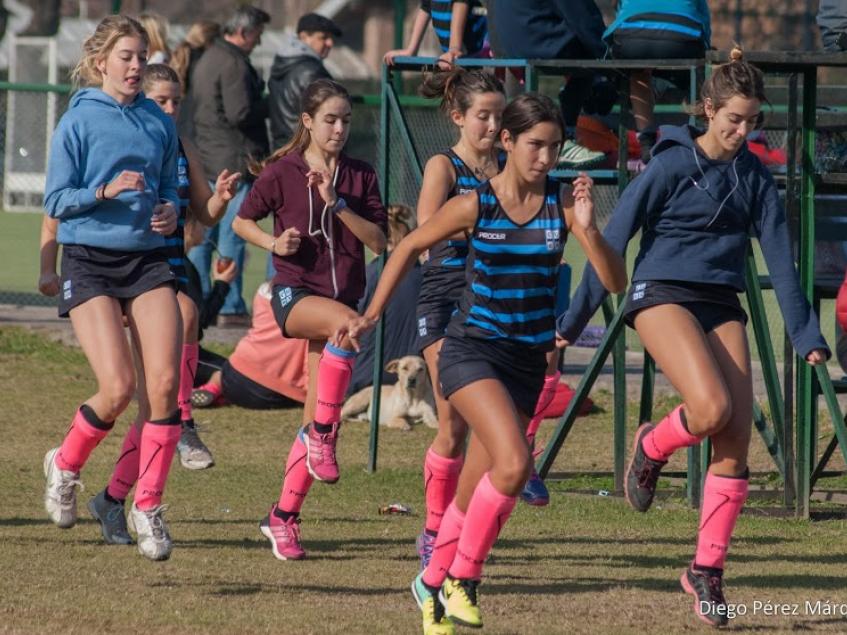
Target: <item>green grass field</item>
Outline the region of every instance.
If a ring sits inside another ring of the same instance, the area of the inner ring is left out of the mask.
[[[0,479],[4,491],[0,525],[0,633],[105,633],[116,632],[197,633],[419,633],[419,614],[407,587],[418,569],[413,540],[422,523],[421,459],[433,432],[419,427],[411,432],[381,431],[379,471],[366,474],[367,430],[364,424],[346,423],[340,445],[341,480],[335,487],[316,484],[303,510],[302,532],[309,559],[302,562],[276,562],[256,525],[277,496],[284,459],[300,418],[300,411],[252,412],[232,408],[197,412],[205,439],[215,452],[217,465],[206,472],[188,472],[175,463],[166,495],[175,550],[165,563],[149,563],[131,547],[105,547],[83,504],[105,485],[131,412],[119,420],[116,431],[94,453],[82,476],[87,488],[80,495],[81,523],[69,530],[58,530],[47,521],[42,507],[44,452],[59,443],[74,409],[95,387],[82,353],[21,330],[3,327],[0,331],[0,409]],[[676,580],[692,553],[698,515],[684,504],[681,491],[662,481],[663,496],[647,515],[635,514],[620,497],[596,495],[611,484],[606,476],[551,482],[553,503],[542,510],[519,505],[494,550],[480,594],[487,633],[518,634],[682,632],[702,630]],[[847,603],[847,525],[841,512],[816,522],[797,521],[757,497],[740,519],[727,572],[727,599],[744,605],[749,613],[734,620],[734,628],[774,633],[802,630],[844,632],[847,622],[841,615],[807,615],[805,601]],[[579,420],[554,469],[558,471],[607,471],[611,465],[610,395],[600,392],[598,412]],[[410,517],[377,515],[379,506],[394,502],[409,504],[416,513]],[[798,604],[798,615],[776,617],[754,602]],[[751,464],[754,471],[770,469],[761,443],[755,440]],[[672,401],[657,404],[662,412]]]

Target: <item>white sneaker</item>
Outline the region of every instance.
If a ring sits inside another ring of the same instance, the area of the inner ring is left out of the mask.
[[[128,519],[130,528],[136,532],[138,549],[140,553],[151,560],[157,561],[169,559],[172,549],[172,542],[163,515],[167,508],[165,504],[148,511],[139,510],[133,502]]]
[[[606,156],[604,152],[594,151],[580,145],[572,139],[568,139],[563,142],[558,158],[557,167],[561,169],[570,168],[583,168],[591,166],[604,160]]]
[[[59,469],[55,464],[55,457],[60,448],[58,447],[46,452],[43,463],[44,474],[46,478],[46,485],[44,498],[45,508],[51,521],[61,528],[71,528],[77,523],[77,487],[84,490],[84,487],[79,479],[79,473]]]

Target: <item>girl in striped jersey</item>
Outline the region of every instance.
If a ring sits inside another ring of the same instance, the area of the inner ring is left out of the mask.
[[[544,379],[547,352],[553,349],[555,336],[554,293],[557,272],[568,230],[575,234],[606,288],[617,293],[627,284],[623,259],[608,246],[594,224],[590,179],[583,175],[564,191],[548,177],[562,143],[564,128],[559,108],[547,97],[528,94],[517,97],[503,112],[501,139],[508,158],[503,171],[472,193],[452,198],[427,222],[400,243],[389,260],[373,298],[363,316],[349,322],[335,337],[349,336],[355,344],[361,334],[374,326],[397,282],[424,250],[460,232],[470,235],[465,288],[457,311],[450,321],[438,364],[442,391],[473,431],[455,497],[443,517],[430,564],[414,581],[411,589],[423,613],[424,632],[428,635],[452,634],[453,622],[475,627],[482,626],[477,594],[483,564],[528,477],[533,462],[523,431],[534,411]]]
[[[455,493],[462,464],[467,425],[441,393],[438,371],[438,359],[447,326],[465,286],[465,267],[468,248],[465,232],[459,232],[429,248],[423,272],[417,307],[418,345],[427,364],[434,392],[439,423],[438,431],[425,456],[424,469],[426,515],[425,526],[417,541],[422,570],[428,564],[443,515]],[[422,96],[441,99],[442,108],[459,131],[459,139],[454,146],[430,158],[426,165],[417,207],[418,224],[426,223],[449,199],[471,192],[485,180],[496,175],[500,169],[500,152],[495,148],[505,101],[502,84],[492,74],[479,70],[467,71],[460,67],[447,72],[437,72],[426,78],[421,90]]]
[[[169,265],[177,281],[177,300],[182,320],[183,340],[178,398],[181,423],[181,431],[177,449],[183,466],[190,469],[203,469],[212,465],[212,456],[197,435],[192,416],[190,399],[198,354],[198,300],[190,296],[185,265],[184,233],[186,221],[195,219],[211,227],[223,217],[229,200],[233,198],[241,175],[224,170],[218,177],[213,194],[202,172],[202,166],[192,145],[179,138],[177,164],[179,213],[177,230],[166,239]],[[109,484],[88,503],[89,512],[100,523],[102,536],[108,544],[131,544],[123,512],[123,503],[139,476],[139,441],[145,420],[149,418],[150,404],[147,398],[140,353],[135,351],[138,382],[137,392],[139,407],[136,419],[127,432]],[[181,100],[181,86],[174,70],[163,64],[153,64],[146,68],[143,79],[144,94],[158,105],[167,116],[176,121]],[[157,544],[161,555],[169,551],[170,545],[165,535]]]

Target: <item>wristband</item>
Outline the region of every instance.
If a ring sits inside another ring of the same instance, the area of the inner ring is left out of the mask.
[[[338,197],[334,205],[328,210],[332,213],[336,214],[347,207],[347,203],[345,199],[341,197]]]
[[[275,255],[275,248],[276,238],[275,238],[271,241],[269,251]]]
[[[95,200],[106,200],[105,191],[107,186],[106,182],[97,187],[95,191]]]

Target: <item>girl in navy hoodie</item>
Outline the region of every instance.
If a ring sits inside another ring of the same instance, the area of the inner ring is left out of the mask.
[[[162,494],[180,431],[177,395],[181,339],[181,322],[164,238],[177,228],[177,138],[172,121],[140,92],[148,45],[147,33],[135,20],[122,16],[107,16],[83,45],[84,54],[74,73],[75,79],[90,87],[78,91],[52,137],[44,204],[50,216],[59,220],[58,242],[63,245],[59,315],[70,317],[77,338],[98,380],[98,391],[79,408],[61,445],[48,452],[43,462],[46,479],[45,504],[49,518],[61,528],[73,527],[77,519],[76,494],[81,468],[131,400],[136,386],[132,354],[121,322],[126,318],[144,375],[150,415],[140,435],[139,454],[142,469],[129,519],[137,532],[139,552],[157,561],[170,556],[171,542],[163,517]]]
[[[342,150],[350,132],[351,100],[345,88],[332,80],[320,79],[309,85],[301,99],[301,116],[294,138],[265,161],[258,177],[233,223],[233,230],[244,239],[271,252],[276,272],[271,305],[284,337],[309,339],[309,384],[303,418],[304,427],[300,430],[289,453],[280,498],[260,524],[261,532],[270,540],[274,556],[281,560],[303,558],[305,554],[300,543],[299,512],[314,479],[334,484],[340,478],[335,453],[341,407],[351,376],[355,352],[347,339],[334,345],[325,342],[342,324],[356,316],[355,307],[365,288],[364,245],[379,255],[386,247],[387,215],[380,197],[376,175],[371,165],[348,157]],[[274,218],[273,234],[266,233],[256,222],[271,214]]]
[[[711,438],[713,454],[704,487],[696,555],[681,576],[682,589],[695,597],[694,611],[701,620],[716,626],[727,624],[727,608],[722,589],[723,568],[733,529],[748,493],[747,455],[751,432],[753,393],[749,347],[745,327],[747,317],[737,297],[744,289],[744,269],[750,232],[758,237],[794,349],[810,364],[824,363],[830,353],[819,329],[818,320],[802,292],[791,257],[792,249],[784,212],[775,183],[764,165],[746,148],[745,136],[759,125],[765,95],[761,70],[741,60],[741,50],[733,49],[730,62],[716,69],[705,83],[696,111],[709,121],[705,132],[689,126],[664,128],[647,169],[624,192],[605,231],[606,240],[622,254],[632,236],[640,229],[642,237],[625,309],[625,322],[636,330],[644,346],[680,394],[684,402],[657,424],[645,423],[637,431],[624,487],[630,506],[644,513],[651,505],[660,471],[674,451]],[[607,294],[589,265],[566,314],[560,318],[556,328],[563,345],[574,341]]]

